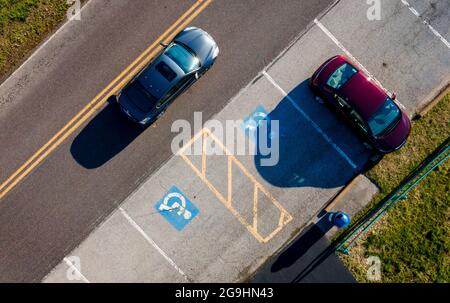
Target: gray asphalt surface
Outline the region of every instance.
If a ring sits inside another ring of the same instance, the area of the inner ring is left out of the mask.
[[[234,95],[280,52],[309,23],[333,1],[329,0],[293,0],[277,1],[255,0],[247,1],[215,0],[192,24],[204,28],[215,38],[221,49],[220,57],[212,70],[173,104],[155,126],[144,131],[127,123],[113,106],[107,105],[88,123],[71,136],[36,169],[4,198],[0,202],[0,282],[39,281],[72,250],[137,187],[139,183],[159,167],[171,156],[170,145],[173,135],[170,131],[171,123],[177,119],[193,120],[193,111],[202,111],[204,121],[223,108],[228,100]],[[0,91],[5,92],[0,99],[0,180],[6,179],[93,98],[186,10],[195,1],[155,1],[135,0],[109,1],[91,0],[82,15],[82,21],[71,23],[55,37],[9,82],[3,84]]]

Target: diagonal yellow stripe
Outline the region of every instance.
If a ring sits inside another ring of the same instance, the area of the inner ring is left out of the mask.
[[[137,73],[141,68],[147,64],[151,58],[160,50],[159,44],[162,40],[166,42],[172,40],[175,35],[186,26],[210,4],[212,0],[199,0],[174,23],[136,59],[123,71],[100,93],[74,117],[56,134],[4,182],[0,186],[0,200],[37,166],[71,134],[90,117],[105,103],[109,96],[115,93]]]

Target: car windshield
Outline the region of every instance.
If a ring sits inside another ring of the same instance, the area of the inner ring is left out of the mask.
[[[330,77],[327,82],[327,85],[337,90],[338,90],[348,82],[358,71],[358,70],[354,68],[354,67],[347,63],[345,63],[339,67]]]
[[[392,99],[388,98],[387,99],[384,104],[371,116],[368,121],[369,126],[374,136],[378,136],[390,130],[395,123],[397,122],[401,114],[400,110],[396,104],[394,103]]]
[[[183,46],[174,42],[165,52],[165,55],[171,59],[186,73],[191,72],[200,67],[200,63],[197,57],[190,51]]]

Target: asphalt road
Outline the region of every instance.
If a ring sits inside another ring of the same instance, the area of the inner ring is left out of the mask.
[[[106,105],[92,119],[73,134],[39,166],[0,201],[0,282],[39,281],[72,250],[136,188],[138,184],[158,168],[171,156],[170,145],[173,134],[169,132],[172,122],[177,119],[193,121],[193,111],[201,111],[205,120],[223,108],[229,100],[265,66],[332,1],[328,0],[291,0],[277,1],[255,0],[244,1],[230,0],[216,0],[191,23],[207,30],[217,41],[222,52],[214,68],[177,101],[155,125],[144,131],[127,123],[112,105]],[[71,23],[53,38],[16,74],[0,87],[0,181],[6,179],[92,99],[195,1],[156,1],[134,0],[112,1],[90,0],[82,15],[82,21]]]

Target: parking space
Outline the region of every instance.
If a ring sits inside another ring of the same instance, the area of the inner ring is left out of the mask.
[[[450,73],[449,50],[401,1],[384,0],[382,21],[367,21],[366,16],[367,6],[364,1],[341,1],[316,23],[262,72],[221,111],[214,117],[215,121],[195,129],[178,153],[146,181],[93,233],[68,256],[80,257],[80,271],[85,279],[92,282],[144,281],[171,282],[183,281],[200,282],[232,282],[244,280],[306,225],[343,186],[360,171],[369,158],[369,154],[358,137],[313,96],[308,87],[307,80],[321,63],[338,53],[348,53],[388,90],[397,92],[400,101],[412,114],[428,95],[447,79]],[[246,142],[248,151],[252,151],[257,140],[253,129],[260,121],[279,121],[279,132],[267,136],[274,142],[279,139],[279,154],[238,154],[235,148],[238,142]],[[45,282],[69,282],[66,272],[74,271],[63,261],[46,277]],[[218,132],[228,121],[238,121],[232,140]],[[278,157],[274,166],[261,164],[271,156]],[[210,155],[209,150],[223,151],[221,155]],[[438,14],[434,21],[437,27],[442,17]],[[197,145],[201,153],[191,153]]]
[[[144,237],[135,228],[120,211],[117,211],[106,221],[101,226],[98,230],[91,234],[77,250],[74,254],[80,260],[80,264],[74,264],[75,268],[79,269],[79,272],[74,272],[74,268],[68,266],[68,262],[73,262],[73,258],[69,257],[64,260],[55,268],[54,273],[48,277],[47,282],[58,282],[65,281],[76,282],[83,281],[95,282],[99,281],[104,282],[115,282],[119,281],[136,282],[141,282],[144,277],[146,282],[187,282],[183,274],[174,269],[161,253]]]
[[[429,24],[444,38],[448,41],[450,40],[450,28],[449,24],[450,16],[450,1],[434,0],[403,0],[402,3],[407,6],[409,6],[411,10],[415,11],[423,21],[425,21]]]

